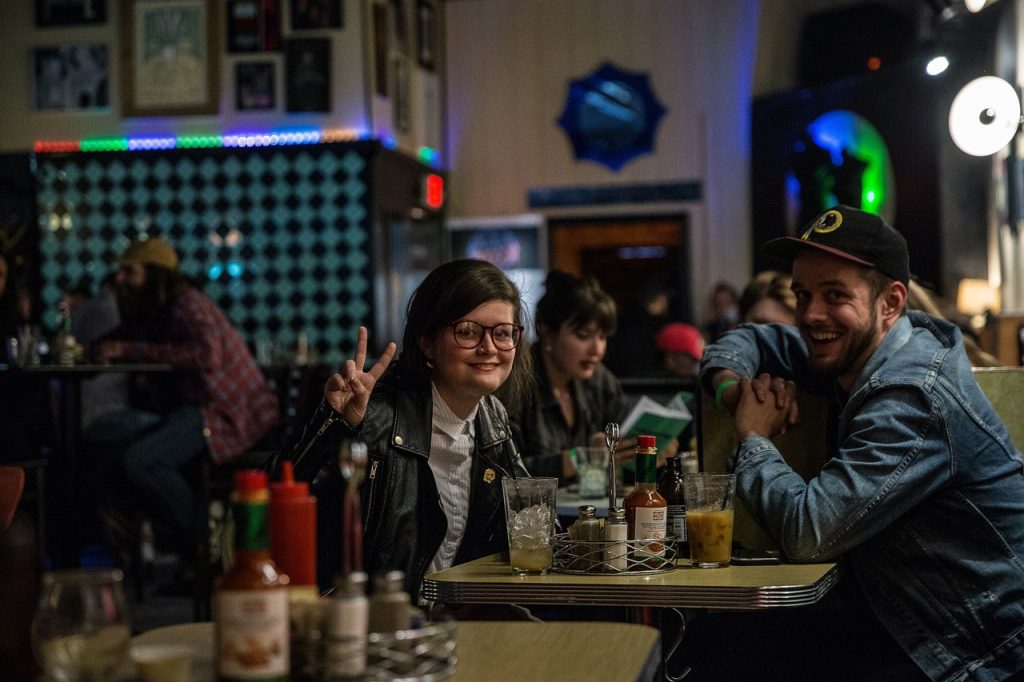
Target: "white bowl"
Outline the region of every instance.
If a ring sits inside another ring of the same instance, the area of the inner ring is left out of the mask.
[[[185,645],[163,644],[134,644],[130,652],[131,658],[136,667],[143,682],[190,682],[192,678],[192,666],[194,655],[194,651],[192,647]]]

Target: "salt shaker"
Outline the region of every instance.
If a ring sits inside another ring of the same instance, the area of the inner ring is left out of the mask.
[[[410,596],[403,590],[405,576],[403,572],[398,570],[392,570],[376,576],[374,582],[374,591],[369,600],[369,632],[377,632],[392,633],[399,630],[408,629],[410,622]]]
[[[330,679],[361,679],[366,670],[367,658],[368,602],[366,595],[367,573],[357,571],[338,578],[329,611],[328,626],[328,643],[326,649],[326,666]]]
[[[628,529],[624,508],[617,507],[608,509],[608,516],[604,525],[604,539],[606,543],[604,550],[604,564],[607,569],[614,571],[625,571],[627,567],[627,545]]]

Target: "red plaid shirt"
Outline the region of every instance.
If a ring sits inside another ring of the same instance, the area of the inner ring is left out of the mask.
[[[213,461],[218,464],[229,462],[253,445],[279,418],[277,400],[241,336],[213,301],[192,286],[182,286],[169,312],[167,325],[160,330],[166,337],[159,340],[131,342],[127,355],[142,362],[165,363],[184,368],[197,368],[198,372],[184,374],[181,380],[185,399],[200,407],[205,421],[204,431]]]

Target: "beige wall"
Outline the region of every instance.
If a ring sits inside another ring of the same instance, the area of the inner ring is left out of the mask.
[[[283,37],[326,37],[331,39],[331,113],[286,114],[284,107],[284,60],[282,52],[235,54],[223,52],[223,16],[217,30],[222,52],[220,63],[220,115],[212,116],[121,118],[121,86],[119,0],[106,0],[108,20],[104,25],[37,29],[34,24],[31,0],[3,0],[0,4],[0,81],[4,84],[3,105],[0,109],[0,151],[26,151],[39,139],[78,139],[87,137],[162,134],[171,135],[265,130],[285,126],[309,126],[327,129],[349,129],[360,132],[374,131],[379,135],[391,135],[390,101],[386,98],[371,98],[367,79],[371,77],[369,40],[369,0],[349,0],[344,3],[343,29],[336,30],[289,32],[288,0],[281,1]],[[110,107],[104,110],[74,111],[34,111],[32,104],[32,49],[74,43],[106,43],[110,60]],[[440,147],[438,76],[423,71],[410,59],[410,85],[413,118],[410,133],[396,136],[400,148],[414,154],[418,146]],[[270,60],[276,64],[277,109],[269,112],[235,112],[234,92],[234,66],[237,61]],[[428,117],[424,97],[435,103],[433,115]],[[225,1],[217,0],[213,3],[223,15]],[[371,128],[371,108],[378,125]]]
[[[600,209],[560,209],[559,215],[632,214],[668,209],[686,211],[691,217],[693,296],[698,315],[713,282],[724,278],[742,286],[749,276],[750,251],[749,186],[749,106],[757,34],[758,2],[754,0],[456,0],[447,4],[448,143],[446,159],[451,170],[449,214],[453,217],[504,215],[527,213],[527,189],[539,187],[625,184],[678,180],[699,180],[704,198],[674,206],[634,205]],[[668,111],[658,127],[654,153],[635,158],[616,173],[593,161],[575,161],[569,141],[556,121],[563,109],[569,81],[591,72],[607,59],[625,70],[648,73],[654,91]]]

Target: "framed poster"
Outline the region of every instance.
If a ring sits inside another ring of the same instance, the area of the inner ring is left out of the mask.
[[[343,24],[343,5],[342,0],[290,0],[291,30],[342,28]]]
[[[373,44],[374,88],[376,95],[388,97],[388,61],[390,20],[389,15],[389,5],[377,2],[372,4]]]
[[[107,46],[103,44],[84,44],[35,48],[33,55],[33,105],[36,110],[65,110],[106,108],[109,104],[109,67]]]
[[[97,24],[105,23],[107,17],[106,8],[106,0],[35,0],[35,26],[40,27],[67,26]]]
[[[417,6],[416,10],[417,16],[417,47],[416,54],[419,65],[430,72],[435,70],[435,59],[437,34],[436,21],[437,21],[435,0],[417,0]]]
[[[217,114],[218,109],[219,47],[216,40],[216,0],[122,0],[121,8],[123,45],[122,90],[124,116],[179,115]]]
[[[330,40],[325,38],[288,40],[285,42],[286,108],[287,112],[330,112]]]
[[[393,60],[394,88],[393,103],[393,126],[396,131],[404,134],[410,132],[410,111],[411,101],[409,68],[405,56],[396,56]]]
[[[281,45],[280,0],[228,0],[227,8],[226,37],[227,52],[234,53],[277,51]]]
[[[275,85],[275,64],[269,61],[264,62],[240,62],[235,65],[235,79],[236,111],[247,111],[270,110],[276,108]]]

